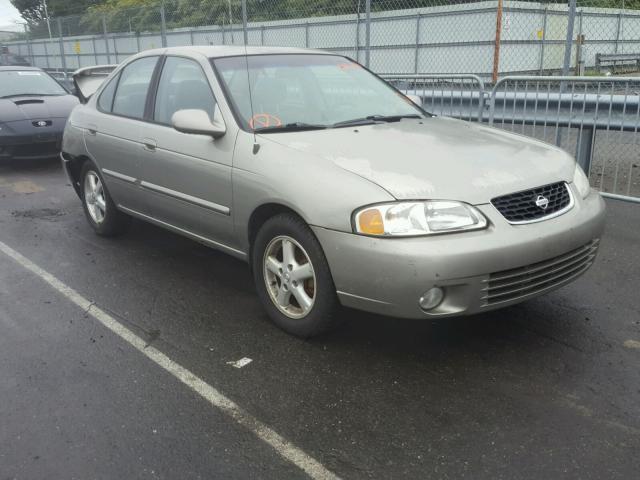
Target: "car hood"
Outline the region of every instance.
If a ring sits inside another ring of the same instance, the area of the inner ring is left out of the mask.
[[[260,136],[297,150],[318,156],[377,184],[398,199],[453,199],[475,204],[488,203],[493,197],[563,180],[572,181],[576,161],[561,149],[530,138],[477,124],[443,117],[435,117],[421,120],[406,119],[399,122],[303,132],[280,133]]]
[[[60,96],[27,96],[13,97],[6,99],[0,99],[0,123],[6,123],[27,120],[35,120],[57,118],[67,118],[72,110],[79,102],[75,96],[69,95],[62,95]]]

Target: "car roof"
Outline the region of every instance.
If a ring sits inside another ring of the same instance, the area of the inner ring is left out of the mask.
[[[40,68],[28,66],[22,66],[16,65],[14,66],[0,66],[0,71],[42,71]]]
[[[335,55],[334,53],[321,50],[287,47],[275,47],[253,46],[217,46],[185,46],[181,47],[170,47],[144,51],[144,55],[173,54],[184,54],[197,53],[210,58],[214,58],[246,55],[300,54],[312,54]]]

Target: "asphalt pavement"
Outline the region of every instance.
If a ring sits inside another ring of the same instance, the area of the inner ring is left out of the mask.
[[[342,328],[309,342],[286,335],[269,322],[258,301],[245,263],[137,220],[127,234],[114,240],[96,237],[86,222],[79,201],[56,162],[0,166],[0,242],[7,247],[0,254],[0,479],[215,478],[328,478],[332,474],[344,478],[601,479],[636,478],[640,469],[640,205],[608,200],[607,228],[595,266],[576,282],[550,294],[510,308],[472,317],[434,321],[400,320],[345,310]],[[145,344],[138,348],[103,322],[105,316]],[[196,385],[214,389],[227,400],[206,397]],[[90,303],[83,309],[64,288]],[[230,364],[244,358],[253,360],[240,369]],[[7,254],[9,248],[26,260],[21,262]],[[228,399],[241,413],[224,408]],[[305,470],[306,460],[318,462]]]

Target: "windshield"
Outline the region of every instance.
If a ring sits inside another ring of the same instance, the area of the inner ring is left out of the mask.
[[[63,95],[67,94],[63,87],[48,75],[46,73],[35,70],[13,70],[9,71],[0,71],[0,98],[7,97],[25,95]]]
[[[363,123],[423,115],[422,111],[403,95],[353,61],[340,56],[299,54],[301,55],[263,55],[219,58],[212,61],[221,78],[237,117],[244,129],[257,131],[267,129],[274,131],[294,126],[305,128],[311,127],[326,128],[357,122]],[[247,75],[247,62],[250,71]]]

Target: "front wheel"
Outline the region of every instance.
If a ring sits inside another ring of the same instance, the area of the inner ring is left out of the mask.
[[[337,322],[337,311],[339,306],[329,267],[319,242],[304,221],[292,214],[279,214],[266,221],[258,232],[252,252],[252,263],[254,279],[258,293],[271,319],[281,328],[289,333],[301,337],[310,337],[324,332],[334,327]]]

